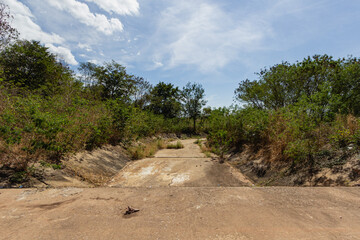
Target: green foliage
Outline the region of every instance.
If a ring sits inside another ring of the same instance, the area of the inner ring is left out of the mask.
[[[117,144],[122,143],[126,145],[141,138],[152,136],[162,133],[189,133],[190,125],[187,119],[179,117],[181,106],[179,89],[171,84],[160,83],[153,88],[150,83],[142,78],[128,74],[123,66],[114,61],[100,65],[89,63],[82,63],[79,69],[82,75],[76,78],[74,74],[68,67],[64,65],[39,42],[23,40],[8,46],[0,51],[0,167],[8,167],[26,172],[32,162],[41,162],[54,168],[60,167],[60,161],[67,154],[85,149],[90,150],[105,144]],[[165,147],[164,143],[158,141],[149,148],[137,148],[134,152],[137,157],[154,155],[156,149]],[[5,13],[5,18],[10,16],[7,12],[0,12],[0,19],[3,20],[1,13]],[[0,10],[5,9],[0,2]],[[1,32],[0,37],[7,33]],[[200,126],[205,125],[201,121]]]
[[[255,81],[244,80],[235,91],[237,99],[248,104],[241,109],[218,109],[212,110],[208,119],[209,142],[220,156],[232,148],[240,148],[245,144],[251,147],[256,151],[260,148],[267,153],[270,161],[288,161],[293,164],[307,164],[311,166],[321,157],[321,153],[332,144],[332,149],[328,152],[340,150],[347,151],[359,146],[360,125],[358,119],[360,106],[359,101],[360,97],[359,84],[360,68],[359,60],[355,58],[333,60],[332,57],[315,55],[294,64],[284,62],[259,72],[259,79]]]
[[[205,91],[201,84],[192,83],[188,82],[181,92],[183,104],[183,109],[185,113],[186,116],[192,119],[193,119],[193,126],[195,134],[196,132],[196,121],[201,115],[201,111],[203,107],[206,103],[208,101],[204,100],[205,95]]]
[[[66,67],[57,61],[55,55],[51,54],[46,47],[42,46],[39,42],[22,40],[24,41],[18,41],[1,52],[0,57],[0,65],[3,71],[2,74],[3,82],[17,87],[39,93],[43,95],[49,95],[61,92],[62,88],[60,86],[65,85],[69,82],[73,81],[72,76],[72,72]]]
[[[153,113],[157,114],[162,115],[166,118],[174,118],[178,116],[181,109],[181,105],[179,100],[180,94],[178,87],[174,87],[172,83],[167,84],[163,82],[159,82],[158,84],[153,87],[150,93],[150,103],[149,108]]]
[[[41,166],[54,169],[54,170],[58,169],[62,169],[62,164],[60,163],[58,164],[48,163],[44,161],[42,161],[40,162]]]
[[[131,75],[126,72],[126,68],[113,60],[113,61],[106,63],[102,66],[91,63],[81,63],[79,69],[82,74],[80,80],[85,83],[87,89],[93,94],[102,98],[102,100],[119,100],[128,104],[133,101],[136,101],[138,105],[145,106],[147,99],[147,94],[151,85],[142,78]]]
[[[313,115],[321,121],[332,121],[336,113],[351,113],[357,115],[360,113],[360,106],[359,102],[360,90],[359,80],[360,72],[360,65],[359,59],[355,58],[333,60],[329,55],[315,55],[307,58],[300,62],[293,64],[285,62],[263,70],[258,74],[260,79],[253,81],[246,80],[240,83],[238,88],[235,90],[236,98],[247,103],[251,106],[262,109],[278,109],[296,104],[300,104],[307,110],[309,114]]]
[[[28,177],[28,172],[26,171],[17,171],[19,172],[15,172],[10,178],[10,182],[13,183],[21,183],[25,181]]]
[[[358,119],[350,115],[349,115],[345,117],[343,116],[338,116],[334,122],[333,123],[333,130],[330,136],[330,140],[332,144],[336,147],[340,148],[344,148],[352,144],[355,146],[360,147],[360,119]]]

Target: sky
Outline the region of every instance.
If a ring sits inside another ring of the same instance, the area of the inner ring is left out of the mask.
[[[246,79],[257,79],[256,73],[263,69],[284,61],[293,62],[317,54],[327,54],[336,58],[350,56],[359,57],[360,53],[360,1],[354,0],[183,0],[8,0],[0,0],[9,6],[14,17],[12,24],[20,33],[21,38],[39,41],[76,71],[80,62],[89,62],[100,64],[114,60],[126,67],[128,73],[144,78],[154,85],[161,81],[173,84],[181,88],[188,82],[200,83],[205,89],[208,106],[215,107],[229,106],[234,103],[234,91],[240,82]]]

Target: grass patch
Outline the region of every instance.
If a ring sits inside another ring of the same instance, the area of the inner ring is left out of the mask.
[[[167,149],[179,149],[184,148],[184,145],[180,142],[182,141],[178,141],[175,143],[171,143],[167,145]]]
[[[211,158],[211,156],[212,156],[210,151],[205,151],[203,152],[207,158]]]
[[[139,145],[134,147],[130,147],[128,150],[129,153],[132,160],[137,160],[142,159],[148,157],[153,157],[154,155],[158,150],[166,148],[167,146],[164,140],[162,139],[156,139],[158,140],[154,141],[144,144]]]
[[[211,149],[210,150],[203,141],[204,140],[198,139],[197,139],[194,143],[198,145],[200,148],[202,153],[204,153],[207,158],[210,158],[212,156]]]

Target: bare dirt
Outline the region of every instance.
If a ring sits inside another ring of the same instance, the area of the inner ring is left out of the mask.
[[[1,230],[0,239],[167,239],[319,239],[360,239],[360,189],[355,187],[351,188],[341,188],[259,187],[255,187],[241,174],[227,164],[220,164],[215,160],[205,157],[191,140],[184,140],[185,149],[176,150],[162,150],[153,158],[128,163],[109,183],[110,187],[96,188],[5,189],[0,189],[0,222]],[[124,215],[129,206],[140,211],[129,215]]]

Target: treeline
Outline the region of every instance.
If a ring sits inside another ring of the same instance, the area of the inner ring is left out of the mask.
[[[91,149],[106,144],[126,144],[139,138],[156,135],[160,133],[196,133],[196,124],[202,113],[202,108],[205,104],[204,95],[204,90],[200,84],[189,83],[181,90],[172,84],[161,82],[154,86],[142,78],[128,74],[124,67],[114,61],[100,65],[89,63],[82,63],[79,69],[80,75],[76,74],[65,65],[57,60],[56,56],[50,53],[46,47],[35,41],[18,40],[8,45],[0,52],[0,167],[8,167],[22,169],[26,169],[30,163],[41,160],[51,162],[58,162],[65,154],[85,149]]]
[[[321,165],[323,159],[330,159],[340,152],[344,155],[354,153],[360,149],[360,59],[352,57],[339,59],[335,59],[326,55],[316,55],[292,64],[285,62],[275,65],[268,69],[261,70],[258,74],[258,79],[253,81],[247,80],[241,82],[235,92],[235,97],[243,104],[243,108],[220,108],[212,111],[210,118],[210,133],[208,138],[215,151],[221,154],[232,149],[240,149],[245,145],[252,148],[256,152],[261,149],[270,162],[287,162],[295,166],[300,164],[310,166]],[[338,162],[338,164],[344,163],[346,156]]]

